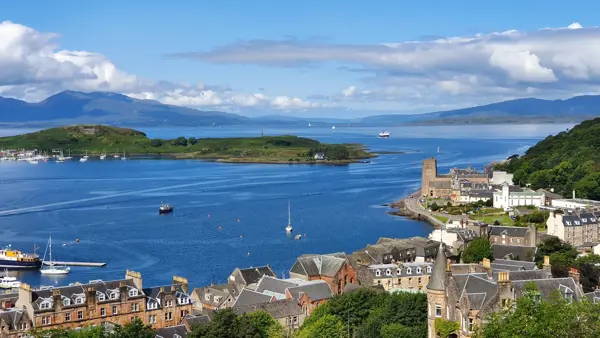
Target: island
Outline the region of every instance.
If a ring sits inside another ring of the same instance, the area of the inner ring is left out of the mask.
[[[213,138],[179,137],[175,139],[149,139],[145,133],[133,129],[102,125],[76,125],[48,129],[21,135],[0,138],[1,149],[32,150],[51,155],[69,152],[73,155],[83,155],[96,156],[117,154],[131,156],[162,156],[177,159],[199,159],[235,163],[253,163],[346,164],[359,162],[377,156],[368,152],[362,144],[326,144],[312,139],[286,135],[232,138]]]

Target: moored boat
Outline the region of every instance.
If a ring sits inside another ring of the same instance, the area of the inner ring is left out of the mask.
[[[159,214],[165,214],[173,212],[174,207],[173,206],[173,205],[161,203],[161,204],[159,208]]]
[[[0,289],[15,289],[20,287],[21,283],[22,282],[18,281],[16,277],[10,276],[8,274],[8,269],[5,269],[5,275],[2,277],[0,277]]]
[[[52,247],[51,238],[50,236],[48,244],[49,252],[49,262],[43,261],[43,265],[45,265],[40,268],[40,273],[47,275],[64,275],[69,273],[70,269],[69,267],[65,266],[61,266],[55,265],[54,261],[52,259]],[[45,260],[45,256],[44,254],[44,258]]]
[[[12,249],[10,245],[4,249],[0,249],[0,268],[11,269],[35,269],[40,267],[42,263],[38,255],[34,254],[30,254],[24,253],[19,250]]]
[[[285,229],[287,233],[291,233],[293,230],[293,228],[291,224],[291,208],[289,200],[288,202],[288,224]]]
[[[390,136],[390,132],[384,131],[381,132],[377,135],[381,138],[389,138]]]

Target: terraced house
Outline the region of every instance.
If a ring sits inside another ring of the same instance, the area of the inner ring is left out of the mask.
[[[171,285],[143,289],[141,273],[128,270],[124,279],[111,281],[93,280],[86,284],[74,284],[62,287],[47,287],[36,289],[24,283],[20,287],[17,300],[14,307],[6,311],[0,313],[0,320],[2,332],[6,337],[19,337],[23,331],[32,328],[50,329],[55,327],[72,328],[99,325],[106,322],[123,325],[138,318],[155,328],[159,328],[179,324],[185,316],[192,311],[192,302],[187,293],[188,284],[187,279],[175,276]]]

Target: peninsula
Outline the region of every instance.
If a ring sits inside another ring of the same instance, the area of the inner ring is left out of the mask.
[[[269,136],[238,138],[211,138],[179,137],[175,139],[150,139],[142,132],[132,129],[101,125],[76,125],[48,129],[26,134],[0,138],[0,146],[4,149],[28,149],[48,153],[69,150],[72,155],[96,155],[126,152],[128,156],[138,156],[157,155],[180,159],[199,159],[238,163],[288,163],[311,164],[321,163],[334,164],[344,164],[357,162],[376,156],[366,151],[361,144],[326,144],[312,139],[293,136]]]

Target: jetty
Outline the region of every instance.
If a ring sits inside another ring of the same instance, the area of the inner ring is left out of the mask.
[[[106,266],[107,263],[101,262],[78,262],[58,261],[53,261],[52,264],[54,265],[71,266],[75,266],[96,267],[102,267]],[[49,265],[52,263],[48,262],[43,262],[44,265]]]

